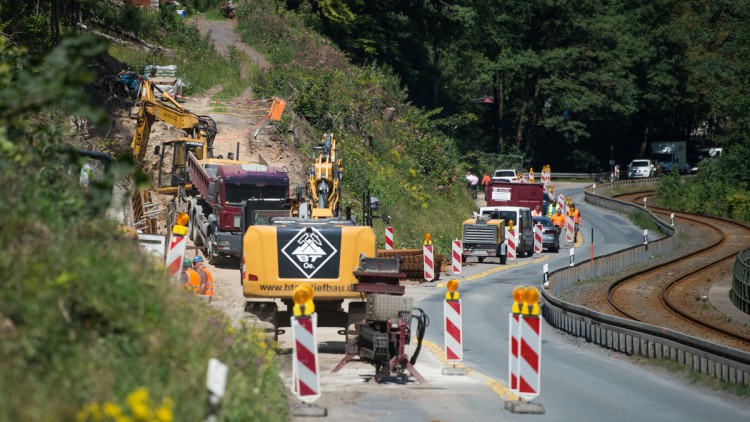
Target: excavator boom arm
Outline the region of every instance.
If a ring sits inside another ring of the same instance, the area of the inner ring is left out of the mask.
[[[158,119],[174,127],[185,131],[189,136],[206,142],[209,158],[212,154],[213,140],[216,134],[216,123],[208,116],[200,116],[193,113],[183,107],[178,103],[167,93],[161,91],[161,97],[167,102],[160,102],[156,100],[155,87],[152,82],[139,76],[140,84],[137,111],[131,112],[131,116],[137,120],[137,126],[131,145],[133,153],[138,161],[142,161],[148,149],[150,133],[154,120]]]

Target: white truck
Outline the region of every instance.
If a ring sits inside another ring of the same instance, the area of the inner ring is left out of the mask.
[[[683,140],[678,142],[651,142],[650,147],[651,151],[650,158],[658,163],[660,172],[665,173],[669,173],[673,171],[677,171],[681,174],[689,173],[690,167],[687,161],[687,145]]]

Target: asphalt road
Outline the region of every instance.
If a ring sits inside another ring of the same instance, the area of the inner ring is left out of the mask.
[[[543,323],[543,334],[540,395],[531,401],[544,407],[544,414],[533,415],[513,413],[505,409],[505,401],[517,398],[507,390],[508,368],[508,316],[511,310],[513,289],[517,286],[540,285],[542,280],[542,266],[548,263],[550,271],[568,265],[570,245],[565,244],[557,254],[546,252],[501,266],[488,259],[482,264],[467,265],[459,278],[463,315],[464,354],[462,364],[469,374],[463,376],[443,375],[442,370],[449,365],[441,361],[443,342],[443,307],[445,275],[435,287],[407,286],[407,294],[415,298],[415,306],[424,310],[432,319],[425,338],[427,342],[414,368],[429,382],[421,386],[412,376],[404,380],[393,378],[381,384],[366,383],[375,372],[372,366],[358,362],[350,362],[337,374],[329,372],[343,357],[343,338],[330,330],[320,329],[321,352],[320,356],[322,396],[314,403],[315,407],[326,410],[329,420],[390,421],[444,421],[491,420],[598,421],[604,420],[628,422],[644,420],[677,421],[696,420],[750,421],[750,402],[724,396],[693,386],[662,370],[637,364],[626,356],[602,349],[562,333]],[[624,217],[584,203],[580,184],[566,186],[561,184],[556,191],[571,197],[581,211],[583,240],[575,249],[577,260],[589,258],[592,226],[595,255],[606,254],[643,242],[642,230],[634,226]],[[287,367],[282,376],[290,383],[290,375]],[[288,334],[281,337],[282,345],[289,341]]]

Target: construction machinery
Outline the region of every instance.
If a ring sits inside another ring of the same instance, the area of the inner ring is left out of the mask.
[[[243,240],[243,256],[241,271],[243,293],[247,300],[245,310],[272,324],[275,338],[289,326],[295,289],[302,284],[309,284],[314,290],[318,327],[338,327],[349,345],[358,345],[364,356],[375,364],[379,372],[384,367],[396,371],[406,367],[404,349],[411,334],[411,301],[401,300],[404,289],[398,282],[406,276],[400,270],[400,258],[376,258],[376,238],[371,226],[357,224],[349,208],[341,215],[341,180],[343,172],[342,161],[337,157],[335,140],[332,134],[325,134],[322,143],[314,149],[318,154],[306,181],[306,198],[298,198],[292,206],[288,217],[270,217],[267,225],[255,224],[248,227]],[[382,295],[400,297],[392,305],[397,309],[382,321],[380,313],[368,315],[367,307],[372,305],[372,296]],[[370,216],[375,200],[367,197],[364,205]],[[358,331],[349,330],[353,325]],[[383,335],[374,335],[376,330]]]
[[[130,110],[130,117],[137,121],[136,128],[131,145],[132,150],[137,162],[142,163],[148,149],[152,125],[157,119],[185,132],[186,136],[164,142],[154,148],[154,153],[160,156],[157,179],[157,192],[165,194],[176,194],[180,188],[191,189],[187,169],[188,153],[192,152],[202,163],[222,164],[234,164],[234,160],[213,159],[213,142],[217,132],[216,122],[209,116],[196,114],[183,107],[170,95],[163,91],[150,80],[135,74],[129,75],[138,79],[138,93],[135,106]],[[160,94],[157,100],[157,90]]]
[[[336,143],[332,134],[326,133],[321,144],[313,148],[315,152],[320,152],[314,157],[315,163],[308,174],[305,188],[307,196],[304,200],[300,200],[292,210],[292,215],[303,218],[319,219],[324,218],[340,218],[340,191],[343,172],[342,161],[336,157]]]
[[[280,209],[289,202],[289,176],[284,168],[269,165],[265,162],[255,163],[235,161],[230,164],[201,163],[192,152],[188,152],[188,171],[193,189],[186,192],[192,197],[188,203],[188,214],[190,218],[190,238],[196,246],[202,248],[210,264],[214,265],[223,257],[240,257],[242,252],[242,222],[243,206],[248,202],[254,205],[254,209]]]

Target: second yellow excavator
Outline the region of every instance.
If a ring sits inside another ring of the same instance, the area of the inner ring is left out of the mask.
[[[135,106],[130,110],[130,117],[138,121],[131,145],[132,150],[138,163],[143,161],[148,148],[152,125],[157,119],[185,132],[185,136],[172,140],[165,141],[155,148],[155,153],[160,156],[157,180],[158,193],[175,194],[181,186],[190,189],[187,167],[188,152],[192,152],[199,161],[213,158],[213,142],[217,132],[216,122],[209,116],[195,114],[182,106],[166,92],[161,92],[158,100],[156,90],[161,91],[151,81],[139,75],[130,74],[138,80],[138,92]],[[233,160],[212,159],[213,164],[236,164]]]

